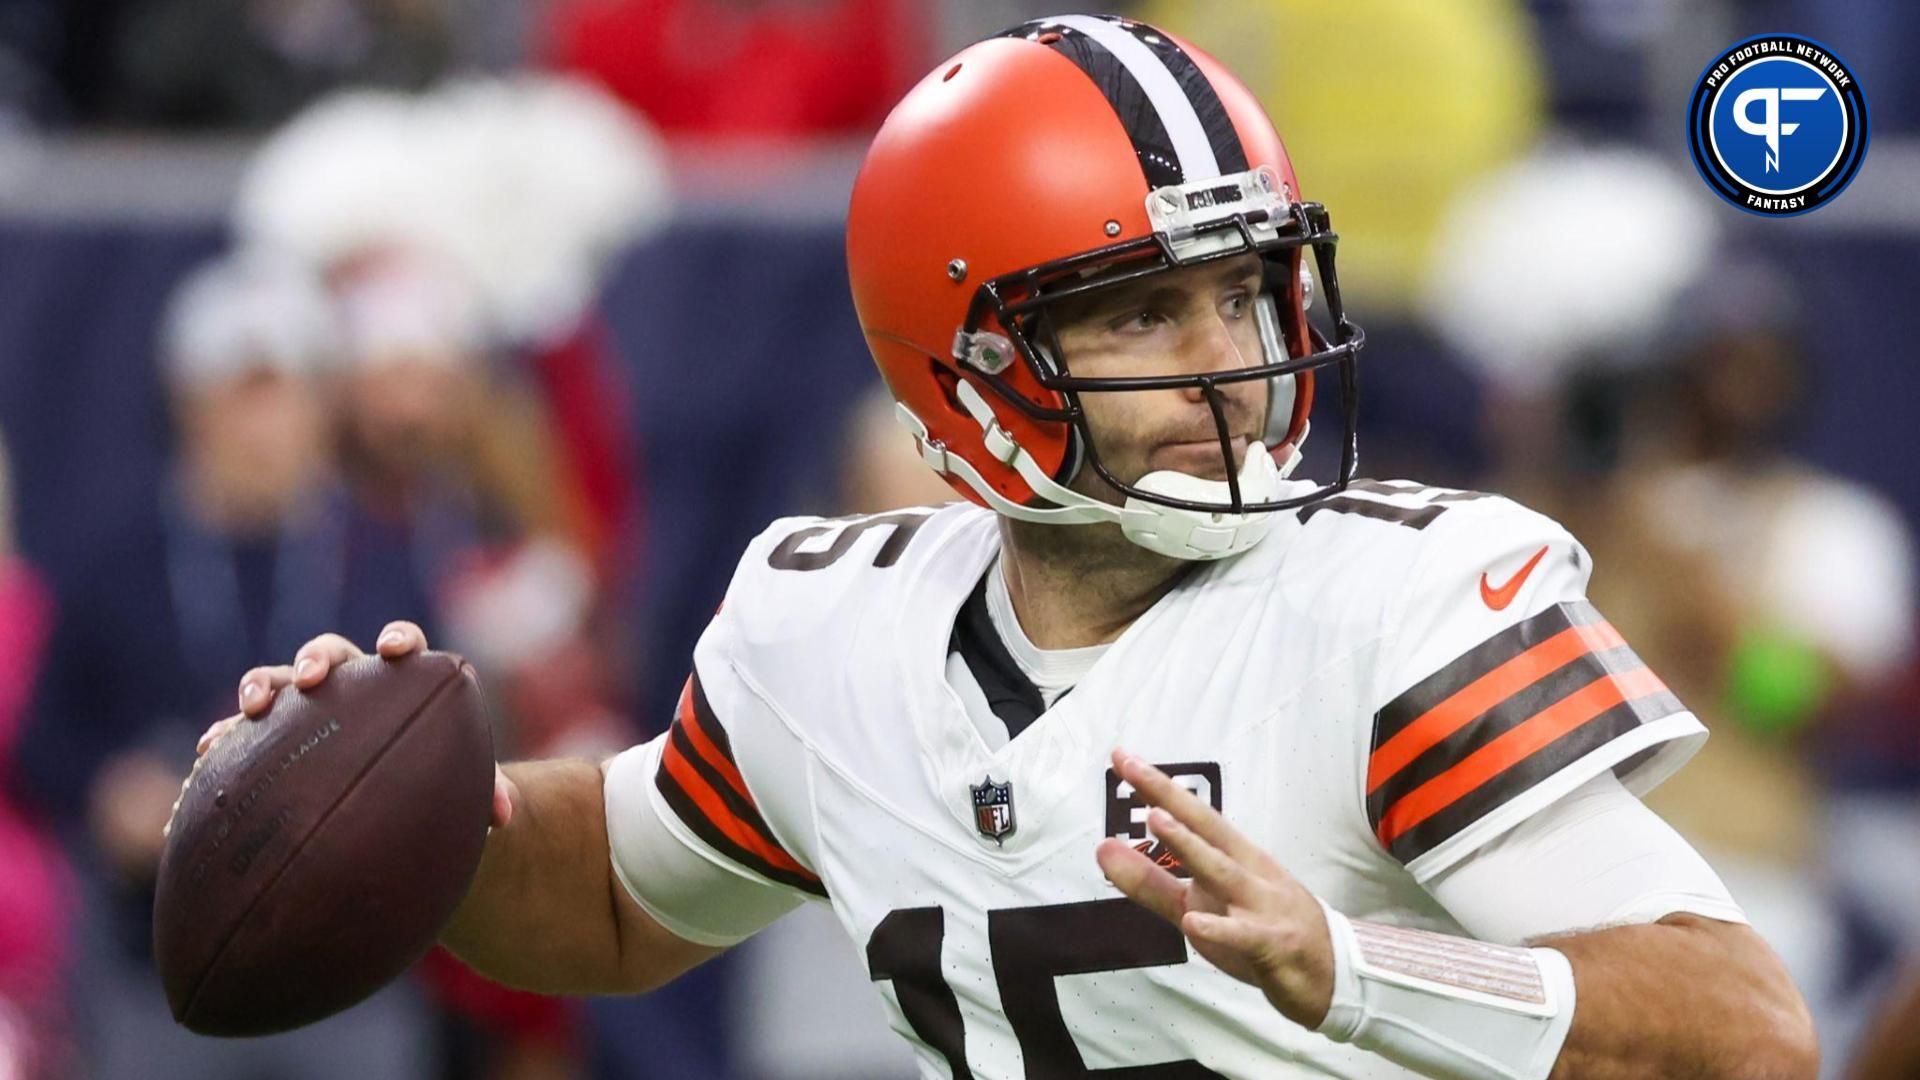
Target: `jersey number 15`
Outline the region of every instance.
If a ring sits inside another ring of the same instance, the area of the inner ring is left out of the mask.
[[[988,911],[988,934],[992,963],[1003,1009],[1019,1043],[1029,1080],[1088,1077],[1122,1080],[1220,1080],[1220,1075],[1192,1060],[1097,1070],[1087,1068],[1061,1012],[1054,977],[1185,963],[1188,959],[1186,943],[1178,929],[1128,899],[1112,899]],[[892,980],[901,1011],[919,1039],[945,1057],[955,1080],[974,1080],[965,1051],[965,1035],[959,1004],[940,972],[946,913],[938,906],[893,910],[876,927],[865,950],[872,980]]]

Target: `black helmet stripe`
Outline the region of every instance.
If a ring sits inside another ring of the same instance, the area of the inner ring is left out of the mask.
[[[1071,15],[1035,20],[1004,32],[1000,36],[1034,39],[1058,35],[1046,43],[1080,67],[1105,96],[1130,137],[1149,188],[1185,183],[1248,169],[1247,158],[1219,97],[1197,65],[1173,42],[1149,26],[1115,16]]]
[[[1179,45],[1151,26],[1130,20],[1113,20],[1147,46],[1173,76],[1191,105],[1210,145],[1220,174],[1243,172],[1250,168],[1246,153],[1224,105],[1203,71]]]

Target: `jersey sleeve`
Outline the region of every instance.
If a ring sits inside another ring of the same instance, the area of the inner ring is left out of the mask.
[[[1490,497],[1458,505],[1436,523],[1403,588],[1385,639],[1364,780],[1367,821],[1379,843],[1423,883],[1594,777],[1611,770],[1633,794],[1642,794],[1683,764],[1705,739],[1705,730],[1584,596],[1592,564],[1585,549],[1557,523],[1505,499]]]
[[[1427,889],[1473,938],[1507,944],[1526,944],[1555,935],[1620,925],[1647,924],[1679,912],[1735,923],[1747,923],[1747,917],[1707,862],[1669,825],[1622,786],[1610,773],[1602,773],[1426,882]]]
[[[734,667],[727,646],[730,628],[723,608],[696,646],[694,669],[684,687],[668,732],[617,757],[607,767],[606,800],[613,867],[635,900],[670,931],[702,944],[730,944],[745,938],[806,899],[825,899],[827,888],[809,862],[811,820],[807,752],[754,694]]]

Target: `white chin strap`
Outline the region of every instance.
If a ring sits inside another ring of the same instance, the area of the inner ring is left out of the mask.
[[[958,476],[995,511],[1019,520],[1051,524],[1118,523],[1127,539],[1158,554],[1185,560],[1214,560],[1248,551],[1269,532],[1277,512],[1217,513],[1175,508],[1130,496],[1123,507],[1102,502],[1058,484],[1000,424],[976,387],[962,379],[956,389],[960,403],[981,427],[987,452],[1013,469],[1040,498],[1055,505],[1035,508],[1013,502],[998,493],[972,465],[929,436],[926,426],[903,404],[896,405],[896,418],[913,434],[923,460],[939,474]],[[1238,480],[1243,502],[1277,501],[1290,485],[1286,478],[1300,462],[1300,451],[1293,447],[1285,465],[1277,464],[1262,443],[1250,444]],[[1230,503],[1230,484],[1164,469],[1144,476],[1135,486],[1158,495],[1196,502]]]

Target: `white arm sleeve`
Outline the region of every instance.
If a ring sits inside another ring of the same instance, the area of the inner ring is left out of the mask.
[[[655,783],[667,734],[611,758],[604,768],[607,821],[613,868],[628,893],[656,922],[679,937],[697,944],[721,947],[737,944],[804,902],[800,894],[762,880],[713,853],[665,806]]]
[[[1616,925],[1651,923],[1670,914],[1683,912],[1743,924],[1747,918],[1712,868],[1677,832],[1607,772],[1593,778],[1426,883],[1426,887],[1471,936],[1481,940],[1509,944],[1527,943],[1549,935]]]

